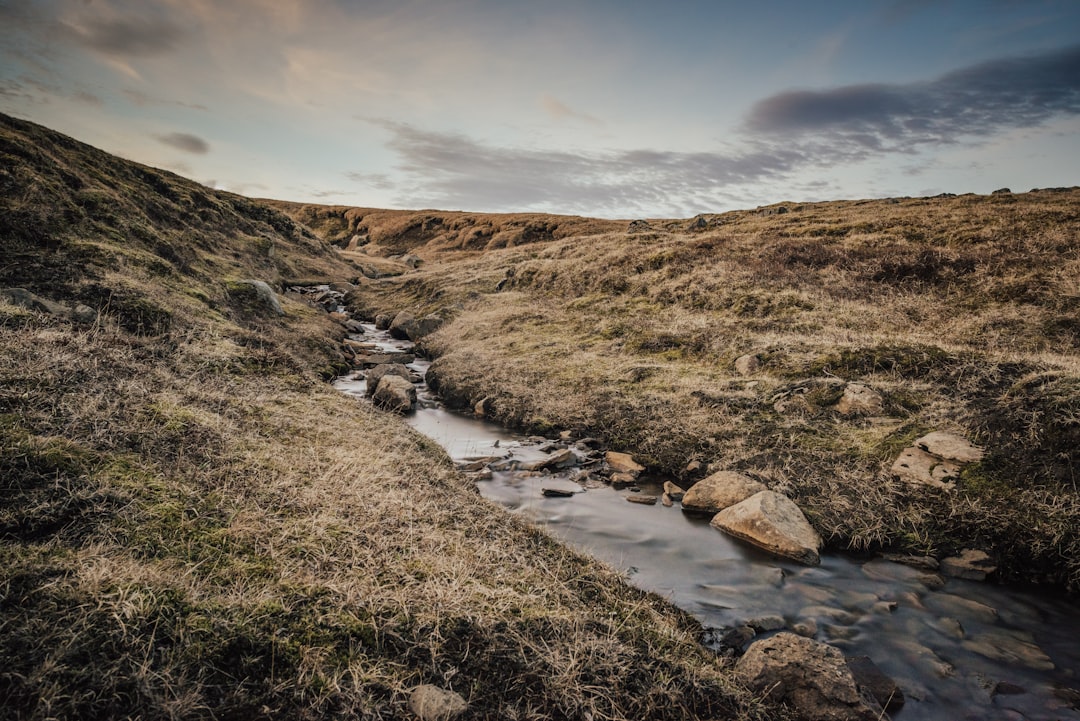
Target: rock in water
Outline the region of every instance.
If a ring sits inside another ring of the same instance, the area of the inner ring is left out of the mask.
[[[412,409],[416,402],[416,391],[414,386],[408,379],[393,375],[385,375],[380,380],[372,399],[375,404],[387,410],[400,413],[404,413]]]
[[[840,651],[823,643],[782,631],[777,635],[754,642],[736,664],[735,671],[738,678],[748,687],[772,700],[782,702],[795,709],[801,718],[835,721],[878,721],[884,717],[884,711],[869,693],[859,689]]]
[[[740,473],[729,471],[719,471],[699,481],[686,491],[682,499],[682,507],[686,510],[704,513],[715,513],[734,505],[766,489],[764,485]]]
[[[388,375],[395,375],[410,381],[410,374],[408,369],[404,365],[391,363],[383,363],[372,368],[365,373],[366,391],[369,396],[373,396],[382,378]]]
[[[468,704],[460,695],[454,692],[445,690],[433,685],[425,684],[414,688],[410,695],[408,704],[410,710],[422,721],[448,721],[459,716],[467,710]]]
[[[987,575],[996,571],[996,565],[985,551],[971,549],[966,549],[958,556],[942,559],[940,566],[943,573],[949,576],[972,580],[984,580]]]
[[[719,512],[711,521],[712,526],[735,537],[746,541],[772,554],[791,559],[807,565],[818,565],[820,561],[818,550],[822,544],[822,540],[795,503],[779,493],[765,490]]]

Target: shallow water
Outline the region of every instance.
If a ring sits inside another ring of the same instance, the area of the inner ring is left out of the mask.
[[[599,486],[562,499],[542,496],[542,487],[567,483],[566,474],[539,476],[514,472],[496,472],[491,480],[477,484],[484,496],[545,526],[574,547],[624,571],[632,584],[663,595],[710,627],[756,626],[795,629],[838,647],[848,656],[868,656],[902,688],[908,702],[892,717],[904,721],[947,719],[1015,719],[1080,721],[1080,714],[1054,689],[1080,689],[1080,611],[1065,600],[987,584],[956,579],[927,579],[925,571],[882,560],[866,560],[824,553],[820,567],[807,567],[770,557],[709,527],[707,519],[685,514],[678,508],[627,503],[631,491]],[[406,418],[414,428],[438,441],[456,461],[495,455],[530,460],[545,457],[532,442],[495,424],[444,409],[422,383],[418,386],[418,410]],[[342,391],[363,397],[364,382],[347,376],[334,384]],[[362,339],[378,338],[401,349],[406,346],[370,329]],[[642,481],[641,492],[659,494],[659,487]],[[993,693],[1000,682],[1011,684],[1013,693]],[[420,359],[410,366],[422,375],[428,364]]]

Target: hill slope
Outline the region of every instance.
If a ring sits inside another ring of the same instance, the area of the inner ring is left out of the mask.
[[[408,310],[443,313],[451,322],[424,343],[439,357],[434,367],[444,397],[467,406],[486,398],[495,416],[508,423],[537,430],[575,428],[646,459],[653,470],[691,482],[688,461],[742,471],[796,498],[832,546],[946,555],[970,546],[992,553],[1002,579],[1080,588],[1080,189],[1052,189],[1026,193],[778,205],[678,221],[638,221],[615,232],[597,226],[585,235],[463,255],[439,250],[420,237],[383,240],[383,246],[424,255],[428,262],[407,274],[366,287],[359,304],[367,313]],[[891,470],[902,449],[931,430],[957,433],[986,448],[986,458],[964,469],[950,490],[901,482]],[[877,407],[846,414],[836,405],[851,382],[865,386],[881,400]],[[736,370],[736,359],[753,356],[755,368]]]
[[[281,291],[285,278],[348,279],[358,271],[302,226],[266,205],[123,161],[29,123],[0,116],[0,288],[23,287],[0,298],[0,718],[372,718],[405,718],[408,688],[425,682],[451,688],[469,700],[472,718],[761,718],[766,714],[729,681],[729,668],[697,645],[698,624],[659,598],[631,589],[612,571],[575,554],[479,497],[441,452],[398,421],[342,396],[319,380],[342,362],[337,347],[343,330],[295,296],[281,295],[282,315],[260,298],[251,279]]]

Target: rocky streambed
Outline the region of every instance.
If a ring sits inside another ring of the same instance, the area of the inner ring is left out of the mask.
[[[350,338],[359,370],[335,380],[336,388],[369,403],[368,378],[392,376],[408,383],[376,381],[398,400],[380,399],[379,405],[405,413],[407,422],[442,445],[486,497],[545,526],[568,543],[626,572],[629,582],[662,595],[696,616],[709,631],[703,641],[721,653],[739,657],[738,666],[747,682],[767,688],[782,678],[797,679],[789,700],[804,709],[820,702],[841,709],[837,718],[876,718],[884,706],[895,719],[1080,719],[1080,613],[1067,599],[1042,596],[956,576],[979,575],[979,557],[939,564],[934,559],[908,558],[905,562],[823,553],[815,566],[762,551],[714,528],[708,515],[683,511],[678,488],[669,480],[638,471],[631,456],[613,455],[595,439],[526,437],[484,419],[482,404],[473,415],[446,410],[424,380],[429,362],[412,354],[412,342],[389,335],[390,319],[381,319],[382,330],[364,323]],[[821,688],[821,680],[838,663],[860,682],[857,689]],[[761,661],[783,656],[782,669]]]

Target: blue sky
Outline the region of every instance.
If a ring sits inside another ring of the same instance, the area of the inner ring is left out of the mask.
[[[572,213],[608,217],[680,217],[776,202],[971,192],[1080,184],[1080,4],[1074,0],[891,0],[880,2],[701,2],[448,0],[0,0],[0,111],[50,126],[116,154],[247,195],[360,206]]]

